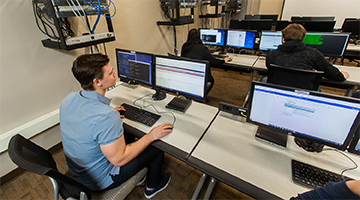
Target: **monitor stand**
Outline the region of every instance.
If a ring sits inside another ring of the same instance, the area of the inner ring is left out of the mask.
[[[255,135],[255,138],[268,143],[282,148],[286,148],[288,135],[271,129],[259,126]]]
[[[163,92],[159,89],[155,89],[156,91],[156,93],[152,95],[153,100],[158,101],[162,100],[166,98],[166,93]]]
[[[305,150],[309,152],[315,152],[319,153],[322,152],[324,145],[324,144],[317,143],[313,141],[301,138],[295,137],[294,140],[297,145]]]

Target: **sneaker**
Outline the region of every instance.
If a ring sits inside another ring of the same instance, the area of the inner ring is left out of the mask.
[[[135,185],[137,186],[144,187],[145,186],[145,182],[147,177],[146,175]]]
[[[148,199],[152,198],[154,196],[159,192],[165,189],[168,185],[171,179],[171,177],[170,173],[165,173],[162,178],[160,183],[156,188],[151,191],[147,191],[145,188],[145,197]]]

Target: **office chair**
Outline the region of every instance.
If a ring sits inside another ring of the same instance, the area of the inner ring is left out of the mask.
[[[297,88],[317,91],[324,73],[319,71],[310,70],[298,69],[283,67],[278,65],[270,64],[267,82],[269,83],[288,86]],[[294,140],[296,144],[307,151],[312,152],[321,152],[324,145],[319,143],[296,137],[295,136]]]
[[[50,153],[46,150],[20,135],[18,134],[11,138],[8,147],[8,153],[12,161],[21,168],[30,172],[41,175],[45,175],[49,177],[54,187],[54,200],[59,200],[59,192],[63,199],[78,199],[82,200],[91,199],[124,199],[140,181],[146,174],[147,168],[141,170],[127,181],[118,187],[107,191],[97,192],[91,191],[86,187],[71,177],[71,173],[69,171],[63,174],[58,171],[55,161]]]
[[[319,87],[324,72],[317,71],[311,70],[297,69],[284,67],[277,65],[271,64],[269,69],[268,72],[268,77],[267,82],[270,83],[288,86],[293,87],[310,90],[314,90],[317,91]]]

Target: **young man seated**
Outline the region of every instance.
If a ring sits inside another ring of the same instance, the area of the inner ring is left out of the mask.
[[[73,63],[72,71],[74,76],[84,89],[78,92],[73,92],[66,96],[63,101],[60,108],[60,125],[63,147],[66,159],[70,172],[74,175],[75,179],[90,189],[96,191],[112,189],[120,185],[146,166],[148,168],[147,177],[147,186],[145,189],[145,197],[150,198],[162,190],[166,188],[170,181],[171,175],[167,173],[161,176],[164,159],[164,153],[160,150],[150,145],[152,141],[157,140],[166,135],[172,132],[170,124],[166,123],[153,128],[150,132],[135,142],[126,144],[125,139],[128,133],[124,133],[123,123],[119,111],[125,109],[120,106],[114,108],[110,106],[110,101],[105,95],[106,90],[111,87],[115,86],[116,80],[115,73],[106,55],[98,54],[80,55]]]

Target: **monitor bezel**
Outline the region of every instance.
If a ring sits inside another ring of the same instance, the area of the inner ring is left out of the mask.
[[[227,47],[233,48],[244,49],[249,49],[254,50],[255,48],[256,35],[257,31],[253,30],[239,29],[230,29],[226,30],[226,36],[225,40],[226,38],[225,45]],[[245,32],[244,31],[247,33],[248,32],[254,33],[253,44],[252,48],[242,47],[235,46],[229,45],[228,44],[228,32],[230,31],[241,31]]]
[[[261,40],[262,38],[263,32],[269,32],[276,33],[280,32],[282,35],[282,33],[283,32],[279,31],[265,30],[260,32],[262,33],[261,34],[259,38],[259,43],[258,50],[265,52],[268,51],[276,50],[278,48],[272,49],[262,49],[260,48],[261,44]],[[281,44],[278,45],[282,45],[282,41]]]
[[[350,130],[344,142],[341,146],[336,144],[331,143],[326,141],[311,137],[296,133],[290,132],[286,130],[281,130],[283,129],[273,127],[254,121],[250,120],[251,115],[252,103],[255,85],[265,86],[289,91],[294,91],[303,93],[307,93],[314,96],[324,97],[331,98],[339,100],[342,100],[354,103],[360,103],[360,99],[356,99],[354,98],[336,95],[332,94],[328,94],[320,92],[285,86],[273,84],[263,82],[253,81],[251,87],[249,98],[249,104],[248,108],[246,122],[254,124],[263,127],[278,131],[279,133],[288,134],[289,133],[295,137],[306,139],[338,149],[343,151],[346,150],[349,144],[355,133],[357,128],[360,124],[360,113],[359,111]]]
[[[227,29],[222,29],[218,28],[220,29],[215,28],[217,29],[207,28],[201,28],[199,29],[198,29],[200,33],[200,38],[203,44],[203,45],[212,46],[225,47],[226,43],[227,35]],[[217,30],[224,31],[224,37],[223,44],[207,44],[203,42],[205,41],[202,41],[201,34],[201,30]]]
[[[209,61],[205,60],[200,60],[187,58],[181,57],[172,57],[161,55],[154,55],[154,69],[155,77],[156,77],[156,64],[157,66],[156,59],[158,57],[173,60],[179,60],[193,62],[202,63],[206,65],[205,68],[205,73],[204,86],[203,84],[204,93],[203,91],[204,96],[202,97],[197,96],[181,91],[165,87],[159,86],[157,85],[156,78],[155,78],[154,83],[154,89],[157,90],[165,91],[176,94],[177,95],[181,95],[187,97],[188,99],[192,99],[197,101],[200,102],[206,102],[206,98],[207,96],[206,91],[207,79],[208,79],[207,75],[210,65],[209,66]]]
[[[331,57],[341,57],[339,58],[343,57],[347,48],[347,46],[349,42],[350,37],[350,33],[344,32],[321,32],[307,31],[306,34],[311,33],[309,34],[313,34],[318,33],[323,35],[324,34],[342,35],[344,35],[344,34],[348,36],[347,38],[347,42],[346,40],[344,48],[342,54],[343,55],[329,54],[325,54],[319,50],[324,56]],[[314,48],[316,47],[312,47],[310,46],[308,47]],[[309,45],[304,44],[307,46]]]
[[[357,150],[355,149],[357,144],[358,144],[359,141],[360,143],[360,126],[359,126],[356,133],[355,134],[349,146],[348,151],[348,152],[353,153],[359,155],[360,155],[360,150]]]
[[[154,87],[155,79],[155,71],[154,58],[154,54],[143,52],[130,50],[117,48],[116,47],[115,52],[116,59],[117,75],[121,82],[124,82],[130,84],[138,84],[151,87],[152,88]],[[146,82],[142,80],[137,79],[125,76],[125,75],[120,74],[119,68],[118,51],[127,52],[125,53],[141,54],[149,56],[151,56],[151,63],[150,68],[151,72],[151,83]]]

